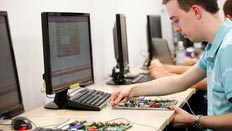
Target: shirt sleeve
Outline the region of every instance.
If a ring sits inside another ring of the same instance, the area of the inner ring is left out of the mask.
[[[206,53],[204,53],[201,57],[199,61],[198,60],[198,65],[204,70],[206,71],[207,70],[207,66]]]

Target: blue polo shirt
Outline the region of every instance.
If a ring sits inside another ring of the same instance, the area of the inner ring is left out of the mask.
[[[207,82],[208,88],[207,86],[208,108],[208,115],[210,116],[221,115],[229,113],[232,113],[232,103],[229,102],[229,99],[232,98],[232,22],[228,19],[226,19],[226,20],[220,28],[217,33],[215,38],[214,39],[212,44],[208,44],[205,52],[201,59],[200,59],[198,63],[201,68],[207,71]]]

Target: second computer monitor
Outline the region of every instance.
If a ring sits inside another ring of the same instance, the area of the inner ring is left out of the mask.
[[[153,41],[152,43],[152,38],[162,38],[162,34],[161,21],[161,17],[158,15],[147,15],[147,38],[148,54],[148,59],[145,65],[144,66],[148,67],[150,64],[150,62],[156,53],[153,46],[152,45]]]
[[[127,82],[125,79],[125,74],[129,72],[129,61],[128,52],[127,37],[126,20],[126,18],[124,14],[116,14],[116,20],[113,29],[114,46],[114,50],[116,62],[116,65],[117,66],[113,67],[112,76],[112,80],[106,83],[108,84],[127,84]]]
[[[80,85],[85,86],[94,82],[92,55],[90,25],[90,15],[87,13],[82,13],[60,12],[43,12],[42,15],[43,46],[44,58],[44,64],[45,72],[43,76],[46,86],[46,94],[56,94],[55,101],[54,99],[55,104],[44,106],[47,108],[66,108],[66,104],[67,90],[74,85]]]
[[[117,69],[118,67],[120,71],[123,75],[124,74],[129,72],[129,61],[128,52],[127,35],[126,23],[126,19],[125,15],[121,14],[116,14],[116,22],[114,26],[113,32],[114,38],[114,47],[115,57],[117,64]]]

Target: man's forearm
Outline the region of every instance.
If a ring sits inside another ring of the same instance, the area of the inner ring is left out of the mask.
[[[132,96],[148,96],[155,95],[155,96],[171,94],[174,93],[186,90],[187,88],[182,85],[180,81],[181,81],[181,75],[178,75],[174,76],[169,76],[160,78],[153,81],[148,82],[136,85],[133,87],[131,92]],[[177,87],[179,88],[176,88]]]

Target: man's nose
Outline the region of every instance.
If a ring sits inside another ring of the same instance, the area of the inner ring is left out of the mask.
[[[175,32],[180,32],[181,30],[182,29],[178,26],[174,24],[173,23],[173,28]]]

